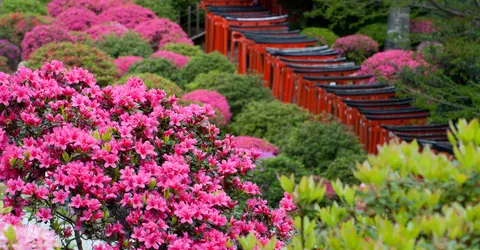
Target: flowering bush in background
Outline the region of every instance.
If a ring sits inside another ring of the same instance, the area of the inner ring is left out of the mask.
[[[143,60],[143,58],[139,56],[124,56],[122,57],[118,57],[114,62],[118,71],[120,71],[122,77],[125,74],[130,66],[135,63]]]
[[[211,105],[213,107],[217,108],[221,111],[222,115],[225,120],[225,124],[229,124],[231,117],[230,109],[227,101],[225,97],[216,91],[204,90],[196,90],[194,91],[183,95],[182,99],[191,101],[200,102]]]
[[[255,168],[253,161],[257,155],[236,147],[233,138],[218,139],[219,130],[208,122],[207,115],[213,112],[209,105],[181,107],[176,104],[176,98],[167,98],[164,91],[146,88],[138,79],[132,78],[124,85],[108,86],[102,89],[97,86],[94,76],[84,69],[75,68],[67,71],[61,63],[54,61],[42,66],[41,72],[22,68],[13,76],[0,74],[0,106],[5,110],[0,115],[0,177],[6,184],[5,205],[13,207],[11,215],[21,216],[27,203],[36,220],[52,225],[64,245],[67,234],[106,241],[109,245],[136,249],[157,248],[183,249],[238,248],[236,237],[253,232],[261,239],[277,238],[277,248],[290,237],[293,221],[286,215],[292,204],[287,200],[277,209],[269,209],[259,196],[259,188],[254,184],[243,180],[246,173]],[[246,197],[246,205],[240,206],[237,200],[241,197]]]
[[[11,71],[15,71],[17,66],[20,61],[21,57],[21,52],[19,48],[15,45],[11,43],[7,40],[0,40],[0,56],[5,57],[7,60],[8,67],[9,67]]]
[[[120,6],[109,8],[100,14],[99,17],[100,22],[111,22],[115,21],[125,26],[126,27],[131,29],[135,27],[140,23],[154,19],[157,16],[151,10],[147,9],[135,4],[127,4]]]
[[[361,64],[364,60],[379,51],[379,47],[377,42],[371,38],[365,35],[355,34],[356,35],[351,35],[343,37],[337,39],[332,47],[342,55],[353,61],[358,64]]]
[[[188,37],[188,36],[178,24],[168,19],[164,18],[157,18],[152,20],[148,20],[137,25],[134,29],[137,33],[140,33],[143,37],[149,41],[152,46],[154,50],[165,45],[169,43],[183,43],[193,45],[193,43]]]
[[[35,27],[44,24],[48,24],[53,21],[49,18],[31,14],[17,13],[11,13],[0,16],[0,39],[6,39],[15,44],[20,45],[26,33],[30,31]]]
[[[42,249],[46,250],[53,249],[59,246],[58,242],[58,238],[53,232],[34,225],[25,226],[17,225],[13,225],[6,221],[0,216],[0,249],[17,249],[21,250],[34,249]]]
[[[387,80],[392,80],[396,74],[404,67],[412,68],[416,68],[421,65],[426,65],[425,61],[421,58],[416,56],[416,55],[413,51],[393,50],[377,53],[363,62],[361,66],[361,70],[357,74],[361,75],[364,74],[373,74],[377,76],[371,79],[372,82],[376,80],[376,77],[381,77]]]
[[[122,36],[128,32],[129,30],[128,28],[121,24],[116,22],[106,22],[108,23],[104,23],[96,25],[95,25],[85,31],[95,40],[101,39],[105,36],[107,35],[114,34],[120,36]]]
[[[57,16],[67,9],[75,6],[79,7],[83,7],[92,11],[98,14],[109,8],[114,7],[125,4],[131,2],[130,0],[52,0],[47,6],[48,11],[51,15],[55,17]]]
[[[90,35],[85,32],[77,31],[70,31],[69,33],[72,39],[72,42],[77,43],[82,43],[90,45],[92,45],[94,44],[94,40],[93,39]]]
[[[414,20],[410,20],[410,31],[411,33],[426,34],[430,34],[436,31],[434,24],[431,20],[423,19],[412,19]]]
[[[180,97],[183,95],[183,91],[180,87],[170,80],[156,74],[148,73],[137,73],[133,74],[126,75],[119,80],[118,80],[117,84],[125,84],[131,77],[138,78],[143,82],[148,89],[153,88],[153,89],[164,90],[168,96],[175,95],[176,97]]]
[[[81,7],[73,7],[66,10],[57,16],[57,20],[64,25],[70,30],[77,31],[83,31],[98,23],[98,19],[97,15],[93,12],[85,8]]]
[[[190,59],[189,57],[185,56],[172,52],[164,50],[162,50],[155,52],[152,56],[152,57],[159,58],[164,58],[170,61],[178,67],[181,68],[186,64],[187,64]]]
[[[249,136],[239,136],[234,138],[236,142],[238,147],[248,149],[252,149],[256,150],[262,154],[260,157],[261,159],[263,154],[263,156],[270,156],[269,153],[272,156],[279,155],[280,151],[277,147],[267,142],[260,138]]]
[[[42,46],[52,42],[57,42],[72,41],[72,37],[71,37],[66,29],[61,26],[57,25],[41,25],[37,26],[31,31],[26,34],[21,44],[22,52],[22,59],[29,59],[31,53],[35,51]]]

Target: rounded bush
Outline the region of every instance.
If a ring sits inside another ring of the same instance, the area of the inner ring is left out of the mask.
[[[156,50],[161,47],[168,43],[183,43],[193,45],[193,42],[189,39],[187,34],[183,30],[180,25],[168,19],[164,18],[157,18],[152,20],[147,20],[138,24],[138,25],[134,27],[134,31],[141,34],[143,38],[147,39],[150,43],[153,49]]]
[[[119,36],[115,34],[112,34],[104,36],[103,39],[97,41],[97,47],[105,52],[113,58],[117,58],[123,56],[136,56],[147,57],[151,55],[153,51],[148,42],[149,41],[144,40],[140,35],[132,31],[122,36]]]
[[[434,32],[436,30],[434,25],[432,21],[427,19],[412,19],[414,20],[410,20],[410,31],[411,33],[422,34],[430,34]]]
[[[2,0],[1,3],[1,8],[0,12],[3,14],[8,13],[32,13],[36,14],[45,15],[47,14],[47,10],[45,5],[39,0]]]
[[[130,2],[130,0],[53,0],[47,4],[47,9],[51,16],[55,17],[59,15],[64,11],[70,8],[75,6],[79,7],[83,7],[92,11],[96,14],[99,14],[105,10],[109,8],[119,6]]]
[[[196,77],[202,73],[208,73],[211,71],[217,71],[225,73],[232,73],[236,71],[235,67],[225,56],[218,52],[212,52],[214,53],[204,54],[192,58],[180,71],[180,76],[184,84],[191,83]]]
[[[183,94],[183,90],[177,85],[171,81],[165,78],[155,74],[149,73],[138,73],[136,74],[130,74],[123,77],[118,81],[119,84],[123,84],[127,82],[130,78],[135,77],[139,77],[143,83],[144,83],[147,88],[158,89],[164,90],[167,94],[169,96],[174,95],[177,97],[181,97]]]
[[[396,74],[406,67],[413,69],[426,64],[424,60],[416,55],[413,51],[393,50],[388,50],[390,51],[380,52],[375,54],[371,57],[364,61],[361,66],[361,70],[356,74],[373,74],[377,77],[373,77],[371,81],[376,81],[376,78],[379,77],[388,80],[393,80]]]
[[[371,38],[377,42],[380,48],[384,45],[385,41],[387,38],[387,28],[388,30],[387,24],[381,23],[374,23],[376,24],[371,24],[367,25],[360,29],[357,33],[367,36]]]
[[[211,105],[213,107],[218,109],[221,113],[224,120],[225,125],[229,123],[231,118],[230,108],[227,101],[225,97],[216,91],[206,90],[196,90],[186,94],[182,96],[182,99],[188,101],[199,102]]]
[[[15,45],[6,40],[0,40],[0,56],[6,58],[8,67],[11,71],[15,71],[17,68],[18,64],[21,60],[21,52],[19,48]]]
[[[150,58],[137,62],[130,66],[127,72],[130,73],[153,73],[173,81],[176,82],[178,79],[178,72],[176,67],[169,61],[165,59],[153,58]]]
[[[81,7],[73,7],[66,10],[57,16],[57,20],[67,27],[67,29],[74,31],[83,31],[97,24],[99,20],[98,19],[97,15],[93,12],[85,8]]]
[[[41,25],[36,27],[26,34],[21,44],[22,52],[22,58],[25,60],[29,59],[31,53],[35,52],[39,48],[49,43],[56,42],[68,42],[72,41],[72,38],[67,30],[62,27],[58,25]]]
[[[320,122],[310,122],[302,123],[295,127],[283,130],[277,145],[279,145],[281,152],[286,155],[303,163],[303,165],[314,173],[320,175],[324,174],[330,164],[338,158],[343,157],[348,157],[352,155],[365,155],[363,148],[354,134],[349,131],[347,132],[345,127],[339,122],[332,121],[328,123]],[[350,178],[353,174],[352,171],[348,172]]]
[[[96,43],[95,42],[92,37],[88,34],[84,32],[76,31],[71,31],[69,33],[72,39],[72,42],[77,43],[82,43],[87,44],[92,46]]]
[[[48,61],[55,60],[62,61],[67,67],[80,67],[90,71],[97,76],[97,83],[101,86],[105,86],[113,82],[118,74],[115,67],[114,60],[102,51],[94,47],[84,44],[77,44],[66,42],[60,43],[51,43],[42,47],[32,54],[30,58],[27,62],[27,67],[40,68],[42,64]]]
[[[256,101],[248,104],[243,110],[235,119],[231,126],[233,133],[237,135],[248,135],[263,138],[281,147],[281,145],[277,143],[280,137],[285,136],[282,133],[283,130],[291,130],[299,126],[312,116],[310,115],[294,104],[287,104],[277,101]],[[306,143],[302,145],[310,145]],[[283,152],[282,147],[281,150]]]
[[[176,20],[177,16],[176,16],[178,12],[177,12],[173,6],[173,1],[171,0],[164,0],[160,1],[154,0],[135,0],[135,3],[141,6],[151,10],[159,17],[163,18],[167,18],[173,21]]]
[[[378,43],[374,40],[367,36],[357,34],[351,35],[337,39],[332,47],[342,55],[348,58],[358,64],[360,64],[367,58],[371,56],[375,53],[378,52],[379,48]]]
[[[85,31],[92,37],[92,38],[96,40],[103,39],[103,37],[109,35],[113,35],[122,36],[129,32],[129,29],[123,25],[119,23],[115,22],[109,22],[101,24],[100,24],[93,26]]]
[[[127,4],[120,6],[109,8],[101,13],[99,17],[100,22],[117,22],[121,24],[130,29],[132,29],[139,24],[156,18],[156,15],[151,10],[147,9],[135,4]]]
[[[169,51],[186,56],[191,57],[198,56],[204,54],[203,50],[198,46],[192,45],[184,43],[170,43],[163,45],[160,49],[162,50]]]
[[[121,76],[122,76],[127,72],[129,67],[135,63],[143,60],[143,58],[138,56],[125,56],[123,57],[118,57],[114,62],[118,71],[120,72]]]
[[[27,32],[31,31],[34,27],[45,24],[49,24],[53,21],[46,17],[36,15],[20,13],[13,13],[0,16],[0,39],[5,39],[19,46],[23,40]]]
[[[328,45],[330,46],[336,41],[338,37],[334,32],[330,30],[325,28],[309,27],[310,28],[306,28],[301,31],[301,34],[306,35],[309,37],[318,39],[320,44],[324,45]]]
[[[17,218],[27,211],[39,211],[30,219],[41,221],[49,227],[57,230],[63,249],[72,241],[64,233],[68,231],[89,241],[100,240],[104,246],[94,245],[95,249],[118,249],[128,245],[136,249],[202,249],[225,248],[226,244],[239,245],[237,238],[252,233],[266,239],[275,238],[280,246],[291,237],[294,222],[286,214],[291,208],[289,202],[282,202],[278,209],[270,209],[261,197],[258,186],[244,179],[255,167],[252,152],[234,147],[233,138],[220,139],[219,130],[206,120],[213,111],[209,105],[183,107],[176,105],[176,98],[167,98],[163,90],[147,89],[141,82],[131,78],[126,84],[98,88],[93,75],[82,69],[65,70],[61,63],[53,62],[43,66],[39,73],[24,68],[13,77],[4,74],[0,83],[0,98],[2,107],[7,107],[1,116],[9,118],[0,120],[0,178],[6,183],[5,206],[15,206],[7,215]],[[65,223],[58,229],[57,220]]]
[[[186,85],[186,89],[190,91],[198,89],[205,89],[218,91],[221,94],[226,97],[229,104],[233,120],[244,108],[248,104],[254,101],[259,101],[263,100],[268,101],[273,101],[273,97],[269,89],[262,87],[262,80],[259,76],[245,75],[240,75],[232,73],[227,73],[216,71],[212,71],[207,74],[201,74],[195,78],[193,83]]]
[[[159,58],[164,58],[170,61],[174,64],[179,68],[181,68],[186,64],[187,64],[190,59],[189,57],[183,55],[168,51],[164,50],[161,50],[156,52],[150,57]]]
[[[237,136],[239,137],[235,137],[235,140],[237,147],[246,149],[250,150],[254,150],[260,153],[261,153],[260,158],[262,158],[262,154],[263,154],[267,153],[272,155],[273,156],[277,155],[281,152],[280,151],[277,147],[267,142],[260,138],[249,136]]]

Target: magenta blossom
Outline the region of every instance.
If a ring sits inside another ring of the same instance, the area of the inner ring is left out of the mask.
[[[379,48],[378,43],[374,40],[367,36],[359,34],[354,34],[337,39],[332,47],[342,55],[356,62],[361,63],[365,59],[369,57],[375,53],[378,52]]]
[[[143,58],[138,56],[123,56],[125,57],[120,57],[116,59],[115,59],[114,63],[115,63],[117,69],[121,72],[121,76],[122,76],[127,72],[129,67],[135,63],[143,60]]]
[[[93,26],[87,30],[86,31],[92,38],[96,40],[100,39],[105,36],[111,34],[115,34],[119,36],[123,36],[124,34],[128,33],[129,29],[123,25],[119,23],[115,22],[106,22],[108,23],[104,23]]]
[[[48,11],[51,15],[55,17],[59,15],[66,10],[72,7],[83,7],[92,11],[98,14],[109,8],[125,4],[131,2],[131,0],[52,0],[47,6]]]
[[[150,57],[160,58],[164,58],[170,61],[174,64],[179,68],[181,68],[186,64],[187,64],[190,59],[189,57],[182,55],[169,51],[164,50],[160,50],[156,52]]]
[[[98,23],[98,19],[97,15],[93,12],[85,8],[81,7],[72,7],[63,12],[59,15],[58,15],[57,19],[70,30],[75,31],[83,31]]]
[[[211,105],[212,107],[216,108],[220,111],[222,115],[225,120],[225,124],[229,124],[232,114],[231,116],[230,108],[227,101],[225,97],[216,91],[206,90],[196,90],[186,94],[182,96],[182,99],[188,101],[199,102]]]
[[[29,59],[30,54],[37,50],[39,48],[49,43],[56,42],[61,42],[66,41],[70,42],[73,40],[68,31],[63,26],[57,25],[39,25],[34,28],[30,32],[26,33],[26,34],[21,44],[22,52],[22,58],[26,60]]]
[[[154,49],[160,48],[168,43],[183,43],[193,45],[193,43],[188,37],[188,36],[177,23],[165,18],[156,18],[158,19],[150,20],[146,21],[139,24],[134,28],[134,31],[142,35],[142,37],[148,40]]]
[[[260,152],[261,152],[265,153],[265,157],[269,155],[266,153],[270,153],[274,156],[279,154],[280,150],[275,146],[267,142],[260,138],[249,136],[236,136],[235,139],[238,146],[238,147],[248,149],[254,149]]]
[[[100,22],[117,22],[121,24],[130,29],[135,27],[139,24],[143,22],[151,20],[156,18],[155,13],[150,10],[135,4],[126,4],[128,5],[123,5],[116,7],[110,8],[106,10],[99,15]]]
[[[417,19],[415,20],[410,20],[410,31],[411,33],[424,34],[430,34],[436,31],[436,29],[432,21],[430,20]]]

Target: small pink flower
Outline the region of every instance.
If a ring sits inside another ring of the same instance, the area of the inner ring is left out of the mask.
[[[35,214],[35,216],[42,220],[44,222],[46,222],[52,218],[51,209],[40,208],[37,214]]]

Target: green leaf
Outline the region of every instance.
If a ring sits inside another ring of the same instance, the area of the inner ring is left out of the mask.
[[[280,178],[280,182],[281,186],[284,190],[290,194],[292,194],[294,187],[295,184],[294,183],[292,180],[292,178],[289,178],[285,176],[281,176]]]
[[[62,157],[65,163],[69,163],[70,161],[70,157],[68,153],[64,151],[63,153],[62,151]]]
[[[4,231],[4,234],[6,238],[7,238],[9,242],[14,243],[16,242],[16,233],[13,227],[13,226],[10,225],[6,231]]]

